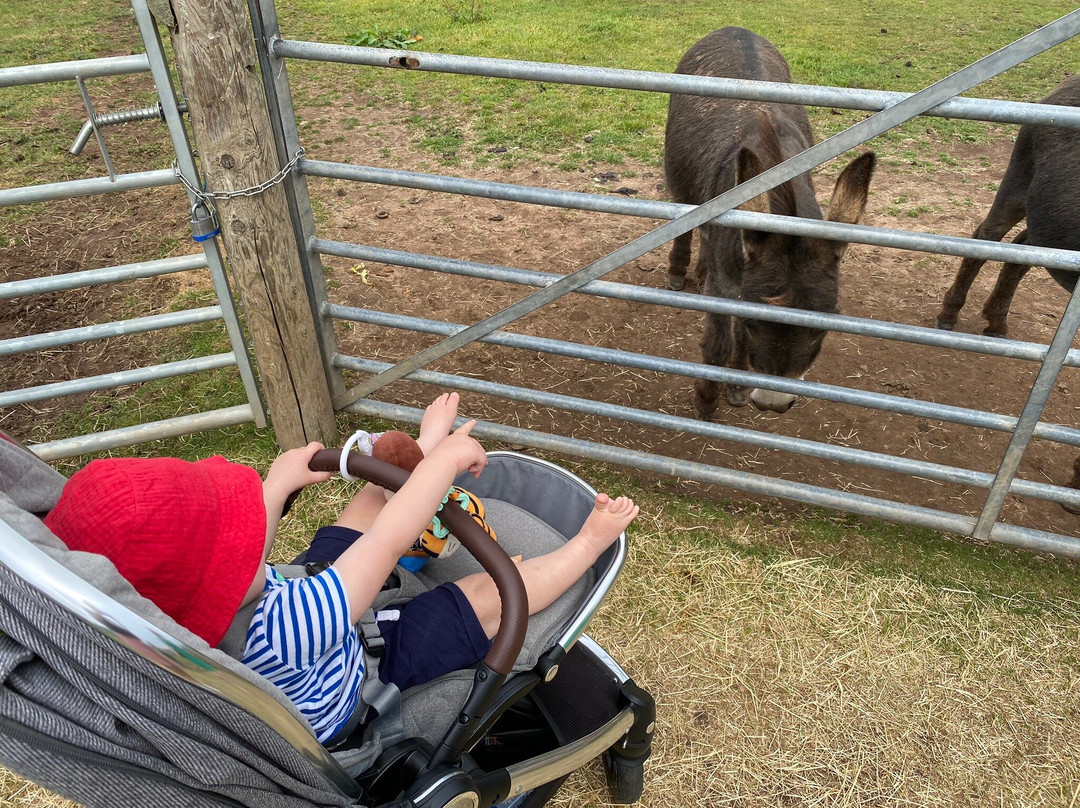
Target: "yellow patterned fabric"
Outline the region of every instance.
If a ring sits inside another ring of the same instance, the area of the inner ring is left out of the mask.
[[[460,543],[442,523],[437,512],[431,523],[425,531],[417,540],[407,554],[405,558],[432,558],[449,556],[460,547]],[[470,492],[454,485],[444,499],[440,511],[449,503],[455,503],[469,514],[493,540],[497,540],[494,532],[485,521],[485,509],[481,500]]]

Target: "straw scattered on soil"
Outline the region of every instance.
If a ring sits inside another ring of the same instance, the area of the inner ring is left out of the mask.
[[[6,808],[76,808],[76,804],[63,799],[44,789],[17,776],[0,766],[0,804]]]
[[[1065,806],[1080,804],[1078,631],[1080,606],[1072,602],[1034,605],[981,597],[957,587],[931,587],[904,576],[874,576],[862,568],[816,558],[763,559],[750,550],[761,528],[739,526],[748,550],[717,549],[708,527],[683,531],[656,512],[634,526],[629,566],[590,632],[657,700],[658,722],[654,754],[646,769],[646,792],[640,805],[956,806],[960,805]],[[608,801],[598,766],[569,782],[559,801],[565,805],[594,805]]]

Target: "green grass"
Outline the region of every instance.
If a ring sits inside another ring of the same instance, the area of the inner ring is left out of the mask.
[[[726,7],[720,15],[712,2],[671,3],[666,0],[620,0],[603,4],[521,0],[483,3],[432,3],[410,0],[397,3],[296,0],[279,5],[283,36],[342,44],[350,34],[370,29],[416,31],[424,37],[411,50],[668,72],[696,39],[722,25],[742,25],[767,36],[786,54],[796,82],[913,92],[1059,17],[1061,3],[1036,0],[1002,14],[999,5],[982,0],[962,7],[940,0],[915,5],[898,0],[847,8],[841,13],[804,0]],[[363,104],[394,106],[430,121],[415,134],[422,147],[444,161],[492,162],[491,147],[507,148],[499,162],[540,161],[568,167],[627,159],[656,163],[661,152],[666,95],[381,69],[289,62],[298,103],[326,106],[350,91],[363,100],[348,126],[363,129]],[[41,5],[22,0],[0,0],[0,66],[86,58],[142,50],[128,7],[122,2]],[[80,164],[64,153],[85,117],[73,83],[0,91],[0,182],[9,185],[24,176],[56,171],[60,180],[80,174]],[[975,95],[1021,100],[1038,100],[1063,78],[1062,65],[1078,62],[1080,43],[1066,43],[975,89]],[[878,139],[886,145],[921,139],[926,128],[962,142],[984,142],[994,130],[980,123],[931,119],[910,123]],[[152,88],[135,78],[91,80],[91,97],[106,110],[151,104]],[[812,108],[811,115],[820,138],[832,134],[862,118],[864,113]],[[158,148],[144,147],[146,161],[160,163],[168,155]],[[301,132],[315,147],[317,132]],[[46,122],[29,133],[28,121]],[[445,130],[433,136],[431,125]]]
[[[284,37],[342,43],[348,32],[377,25],[419,31],[424,39],[410,50],[667,72],[672,71],[681,54],[701,36],[722,25],[742,25],[769,37],[789,59],[795,82],[899,91],[917,90],[1059,17],[1061,4],[1041,0],[1001,14],[999,4],[976,2],[960,9],[948,2],[907,3],[896,0],[837,10],[801,0],[724,7],[721,14],[712,2],[672,3],[662,0],[575,4],[521,0],[484,4],[482,20],[468,25],[456,24],[445,6],[412,0],[392,4],[294,0],[279,9]],[[589,160],[616,162],[622,157],[656,163],[661,150],[666,95],[428,74],[370,68],[329,69],[292,62],[290,71],[317,86],[329,72],[360,95],[419,110],[441,124],[473,133],[466,150],[478,162],[492,145],[513,148],[522,159],[580,166]],[[1062,64],[1076,63],[1080,43],[1067,43],[975,89],[974,94],[1016,100],[1038,100],[1063,78]],[[880,139],[892,143],[919,137],[926,128],[963,142],[984,142],[989,136],[986,124],[933,119],[908,124]],[[820,136],[832,134],[862,118],[864,114],[815,109],[810,112]],[[443,143],[427,138],[423,146],[436,154],[446,153]]]
[[[40,4],[19,0],[0,0],[0,67],[96,58],[143,51],[130,7],[115,0],[106,3]],[[65,153],[87,116],[74,81],[5,89],[0,91],[0,186],[11,187],[21,177],[34,177],[46,172],[49,180],[73,179],[83,176],[82,162]],[[141,80],[129,77],[86,80],[92,102],[101,111],[147,106],[157,100],[148,74]],[[96,144],[86,150],[96,153]]]

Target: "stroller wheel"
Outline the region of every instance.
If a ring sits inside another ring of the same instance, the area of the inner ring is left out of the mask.
[[[644,784],[644,759],[636,761],[628,761],[606,752],[603,756],[603,762],[608,789],[613,803],[627,805],[634,803],[642,796]]]

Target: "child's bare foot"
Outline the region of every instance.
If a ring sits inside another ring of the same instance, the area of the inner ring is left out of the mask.
[[[417,442],[426,456],[450,433],[457,414],[460,396],[457,392],[443,393],[427,407],[421,421]]]
[[[640,509],[629,497],[620,496],[613,500],[605,493],[598,493],[596,498],[593,509],[576,536],[598,556],[612,544],[638,514]]]

